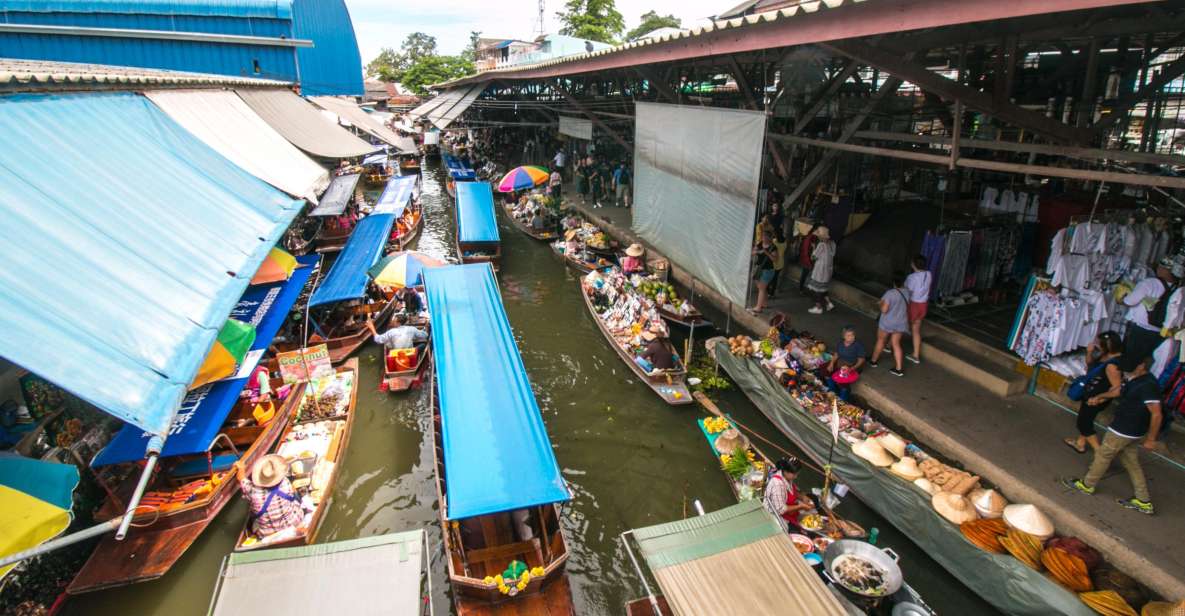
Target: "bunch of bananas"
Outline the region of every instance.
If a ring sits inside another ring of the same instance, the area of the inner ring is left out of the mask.
[[[731,424],[725,419],[721,417],[712,417],[704,420],[703,424],[706,431],[710,434],[715,434],[730,428]]]
[[[1111,590],[1084,592],[1079,594],[1079,598],[1092,609],[1103,616],[1138,616],[1134,609],[1125,601],[1119,593]]]

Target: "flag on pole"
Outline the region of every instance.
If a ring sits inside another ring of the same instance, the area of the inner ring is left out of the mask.
[[[833,438],[833,444],[838,442],[840,420],[839,417],[837,401],[833,400],[831,422],[831,430]]]

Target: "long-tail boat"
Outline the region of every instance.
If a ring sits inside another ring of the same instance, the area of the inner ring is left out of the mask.
[[[414,362],[407,366],[399,366],[390,354],[384,355],[383,368],[383,387],[389,392],[402,392],[411,389],[416,383],[421,382],[424,373],[431,360],[431,346],[416,354]],[[430,336],[430,329],[426,326],[420,329],[427,330]]]
[[[303,390],[297,416],[278,440],[275,452],[295,461],[288,472],[301,474],[291,482],[300,495],[312,501],[314,509],[298,526],[263,537],[254,534],[249,517],[236,544],[235,551],[240,552],[266,548],[306,545],[313,543],[328,508],[349,442],[355,417],[359,374],[357,358],[351,358],[330,376],[311,379]],[[249,467],[243,467],[239,472],[249,472]]]
[[[405,175],[412,174],[419,174],[421,167],[419,157],[416,155],[401,155],[399,158],[399,168],[401,173]]]
[[[536,230],[530,223],[530,221],[524,221],[515,216],[514,207],[512,204],[503,202],[503,210],[506,216],[512,225],[530,237],[536,240],[549,242],[554,241],[560,237],[560,233],[558,229],[558,220],[553,219],[541,230]]]
[[[249,287],[232,313],[232,317],[256,325],[256,338],[238,374],[191,390],[183,402],[161,453],[160,469],[153,478],[133,520],[134,528],[122,542],[105,535],[66,591],[75,594],[163,577],[239,490],[231,469],[237,460],[248,467],[273,447],[296,411],[305,386],[299,384],[291,388],[283,400],[259,401],[263,414],[256,415],[256,403],[241,396],[254,366],[288,315],[319,257],[300,257],[300,265],[286,282]],[[136,462],[143,457],[148,438],[140,428],[127,424],[91,462],[96,468]],[[95,515],[99,521],[123,515],[127,500],[134,491],[137,475],[114,487]],[[279,392],[284,383],[277,379],[270,383],[273,392]],[[273,409],[270,419],[264,417]]]
[[[421,233],[423,226],[423,213],[419,198],[419,175],[404,175],[390,178],[371,213],[387,213],[395,215],[396,221],[389,243],[394,250],[405,250]]]
[[[331,253],[340,251],[348,239],[353,229],[353,222],[343,216],[357,194],[357,188],[361,173],[348,173],[334,177],[316,207],[308,213],[309,219],[316,222],[317,229],[312,239],[312,246],[318,253]]]
[[[456,210],[456,221],[457,227],[456,238],[458,255],[463,263],[489,263],[497,270],[501,256],[501,244],[495,214],[492,190],[488,182],[460,182],[457,187]]]
[[[395,172],[395,168],[391,163],[389,154],[386,151],[366,156],[361,163],[366,183],[373,186],[382,186]]]
[[[467,182],[476,180],[476,173],[465,158],[446,153],[441,155],[449,177],[446,183],[446,190],[451,197],[456,197],[456,184],[462,182]]]
[[[424,274],[429,310],[433,316],[434,386],[431,390],[433,459],[449,580],[453,588],[457,613],[461,616],[505,614],[558,616],[573,614],[571,592],[563,569],[570,555],[561,528],[558,504],[571,498],[558,465],[507,318],[493,270],[487,263],[427,269]]]
[[[370,318],[378,330],[384,328],[397,307],[390,299],[370,290],[368,271],[382,255],[395,222],[394,214],[372,213],[359,221],[346,245],[333,263],[328,273],[310,297],[308,302],[310,331],[306,333],[308,345],[324,343],[328,347],[331,361],[336,365],[355,353],[371,336],[365,322]],[[297,340],[277,347],[286,352],[301,347]]]
[[[678,359],[675,368],[667,370],[655,370],[648,372],[636,362],[629,341],[633,334],[623,333],[621,338],[612,331],[594,305],[592,297],[594,290],[585,276],[580,280],[582,297],[592,318],[613,349],[637,377],[668,404],[677,405],[691,404],[694,402],[686,383],[686,369]],[[664,338],[663,343],[672,354],[677,356],[677,352],[668,339]]]

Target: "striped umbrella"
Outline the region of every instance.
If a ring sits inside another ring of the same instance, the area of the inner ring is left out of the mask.
[[[257,331],[253,325],[229,318],[221,329],[215,342],[190,386],[193,389],[234,374],[237,366],[241,363],[254,342]]]
[[[59,535],[70,525],[73,493],[79,481],[78,469],[74,465],[49,462],[17,456],[0,456],[0,556],[6,556],[35,547]],[[0,569],[0,578],[4,577],[15,565]]]
[[[392,253],[383,258],[368,271],[375,283],[381,286],[394,288],[422,286],[422,270],[429,267],[440,267],[447,264],[422,252],[405,251]]]
[[[502,192],[509,192],[527,189],[546,183],[550,176],[550,172],[545,168],[537,166],[519,166],[506,173],[497,185],[497,191]]]
[[[280,248],[273,247],[251,280],[250,285],[266,284],[288,280],[297,266],[297,261],[292,255]]]

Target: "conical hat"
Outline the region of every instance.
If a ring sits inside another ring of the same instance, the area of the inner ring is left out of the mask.
[[[1055,529],[1051,521],[1035,506],[1031,504],[1013,504],[1005,507],[1003,511],[1003,518],[1010,527],[1030,534],[1042,540],[1052,537]]]
[[[894,433],[888,432],[877,437],[880,444],[888,451],[898,458],[902,458],[905,456],[906,442],[899,436]]]
[[[869,438],[855,444],[852,449],[854,453],[875,465],[879,467],[888,467],[893,464],[894,459],[875,438]]]
[[[981,517],[992,519],[999,518],[1002,516],[1004,509],[1008,504],[1006,500],[994,489],[989,489],[985,490],[979,490],[977,494],[973,494],[972,499],[973,505]]]
[[[974,508],[967,498],[950,492],[939,492],[932,497],[932,505],[937,512],[952,523],[957,525],[978,519],[978,515]]]
[[[747,444],[744,436],[735,428],[730,428],[723,431],[714,441],[714,445],[718,452],[722,454],[733,454],[736,449]]]
[[[923,477],[924,473],[918,468],[916,460],[913,457],[907,456],[899,460],[890,467],[890,471],[896,475],[909,481],[913,481]]]
[[[923,477],[913,480],[914,485],[915,485],[931,495],[935,494],[938,490],[929,479]]]

